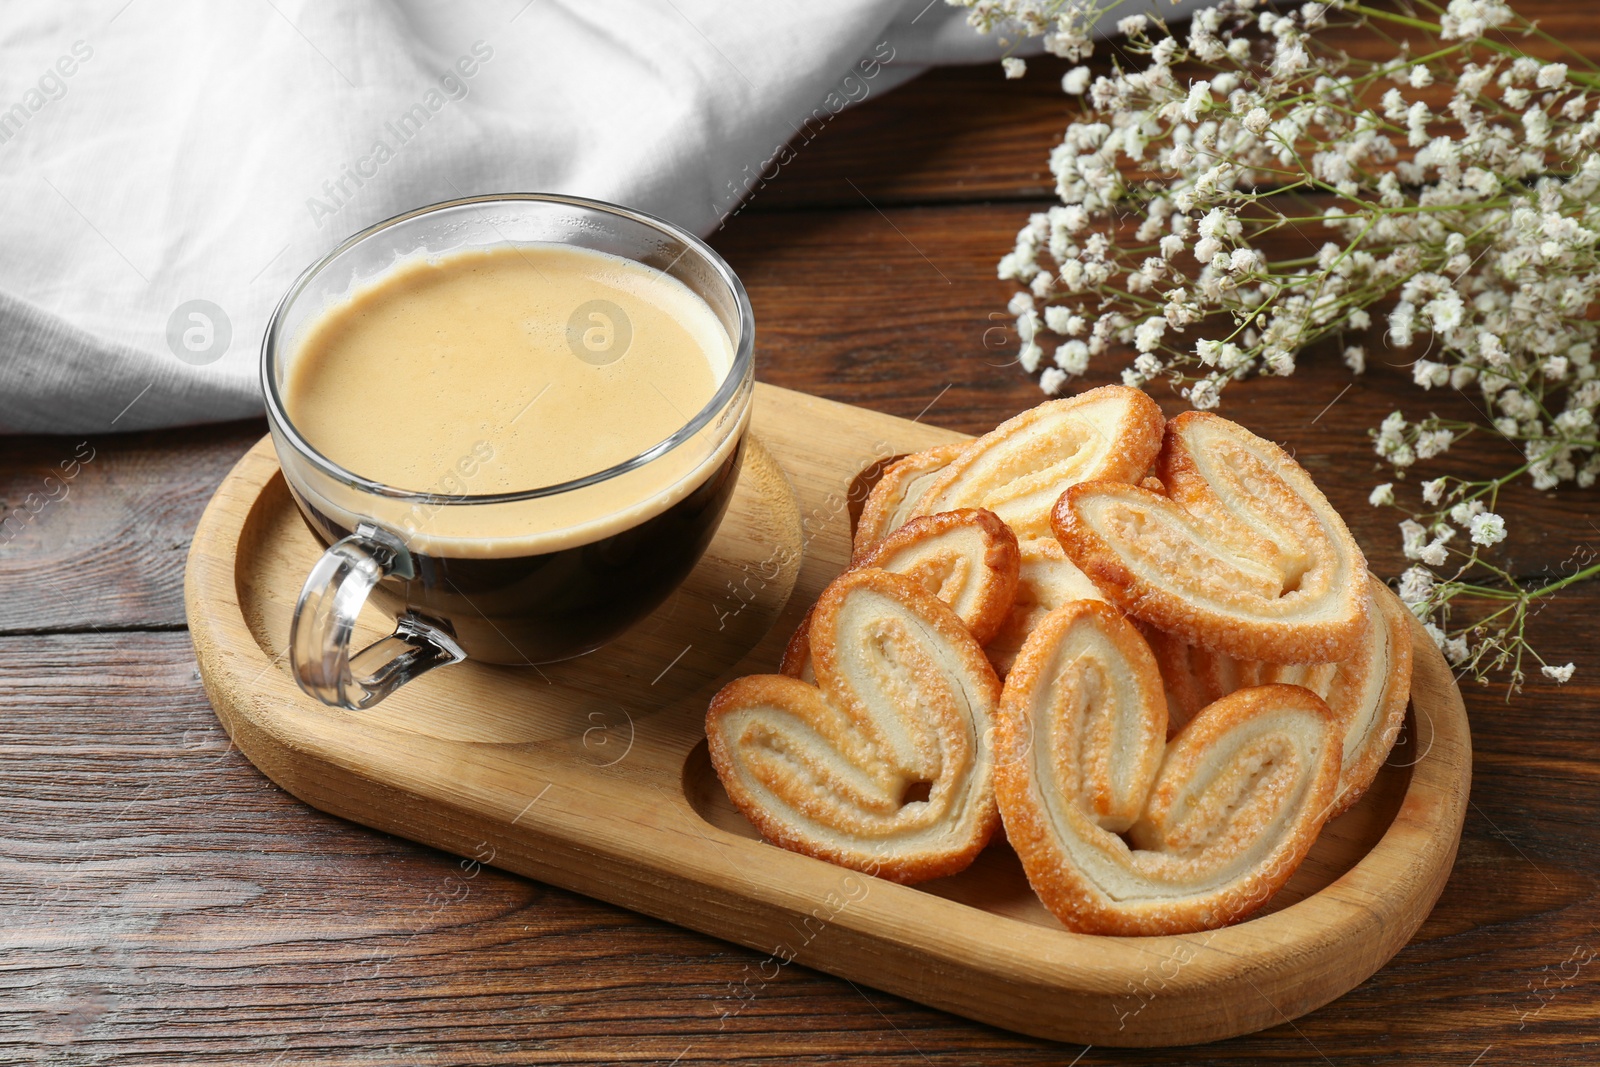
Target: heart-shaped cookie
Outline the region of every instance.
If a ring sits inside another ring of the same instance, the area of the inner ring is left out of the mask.
[[[951,607],[980,645],[987,643],[1010,618],[1019,582],[1019,551],[1014,533],[992,513],[978,508],[914,518],[883,539],[852,565],[852,569],[871,567],[907,576]],[[793,677],[814,682],[810,658],[809,633],[812,616],[808,612],[788,644],[780,671]]]
[[[1326,663],[1354,656],[1367,626],[1367,572],[1364,558],[1341,518],[1298,464],[1279,447],[1212,413],[1186,412],[1170,422],[1156,468],[1167,495],[1120,482],[1096,481],[1070,487],[1055,506],[1051,525],[1067,554],[1111,601],[1139,619],[1194,644],[1244,659],[1283,663]]]
[[[1143,639],[1117,608],[1083,600],[1048,615],[1027,640],[1006,682],[997,717],[997,796],[1008,836],[1039,899],[1067,926],[1081,932],[1124,935],[1176,934],[1223,926],[1247,916],[1280,889],[1307,854],[1336,797],[1340,765],[1339,724],[1319,696],[1299,686],[1267,685],[1237,691],[1203,709],[1168,742],[1166,701],[1157,664]]]
[[[1157,404],[1139,390],[1117,385],[1091,389],[1070,398],[1045,402],[1017,415],[967,445],[927,481],[909,515],[914,516],[962,508],[982,508],[995,512],[1024,541],[1051,537],[1050,511],[1066,488],[1087,481],[1136,481],[1144,476],[1163,444],[1163,417]]]
[[[1149,630],[1146,635],[1160,668],[1168,695],[1169,731],[1175,731],[1204,706],[1240,688],[1266,684],[1302,685],[1324,698],[1344,730],[1340,792],[1332,813],[1336,816],[1349,808],[1366,792],[1387,757],[1401,728],[1410,692],[1412,652],[1407,608],[1380,582],[1369,576],[1368,624],[1356,654],[1345,661],[1324,664],[1290,665],[1241,660],[1182,642],[1171,635]]]
[[[847,571],[824,591],[813,611],[809,635],[817,682],[813,685],[783,674],[736,678],[713,698],[705,721],[711,761],[735,806],[774,844],[903,883],[952,874],[970,864],[998,826],[993,788],[992,713],[1001,687],[982,650],[952,610],[913,579],[874,568]]]
[[[1009,672],[1024,641],[1045,615],[1069,602],[1082,599],[1103,600],[1103,596],[1095,585],[1066,556],[1059,543],[1053,538],[1035,539],[1019,543],[1020,568],[1016,595],[1010,613],[998,631],[985,646],[986,653],[1002,678]]]
[[[856,526],[853,542],[853,562],[863,562],[866,555],[883,539],[906,523],[935,476],[968,446],[966,442],[957,442],[902,457],[888,466],[866,499]]]

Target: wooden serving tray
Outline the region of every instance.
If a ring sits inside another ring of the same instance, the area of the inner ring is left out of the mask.
[[[764,385],[757,387],[752,436],[731,510],[704,560],[675,598],[615,644],[583,658],[533,670],[466,663],[433,672],[367,712],[333,711],[302,695],[287,672],[286,639],[295,598],[321,548],[301,523],[265,439],[232,470],[203,515],[188,559],[185,604],[206,692],[238,747],[272,780],[317,809],[727,939],[768,955],[713,1011],[736,1016],[790,960],[1023,1034],[1100,1045],[1164,1046],[1218,1040],[1286,1022],[1336,998],[1371,975],[1408,941],[1439,896],[1455,857],[1470,781],[1470,740],[1463,704],[1446,664],[1419,626],[1414,628],[1415,675],[1406,731],[1368,796],[1326,829],[1292,882],[1257,917],[1225,930],[1177,937],[1117,938],[1071,934],[1043,909],[1002,841],[963,874],[914,887],[899,886],[767,845],[731,806],[707,760],[702,718],[710,695],[731,676],[775,671],[785,642],[807,607],[846,563],[863,470],[883,459],[960,438],[958,434]],[[369,609],[358,643],[386,634],[393,624]]]

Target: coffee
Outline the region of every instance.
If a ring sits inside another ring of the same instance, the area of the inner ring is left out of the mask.
[[[693,566],[709,541],[734,487],[742,435],[711,428],[669,446],[669,441],[712,401],[734,363],[729,331],[711,307],[684,284],[653,267],[568,245],[526,244],[474,249],[400,263],[323,310],[299,332],[283,377],[282,398],[289,419],[310,447],[357,476],[406,493],[480,497],[570,486],[539,497],[464,505],[443,500],[371,497],[329,489],[317,500],[297,490],[303,512],[318,537],[330,545],[367,520],[399,536],[411,553],[414,576],[386,578],[375,593],[394,611],[410,610],[446,625],[472,658],[499,663],[545,662],[596,648],[664,599]],[[654,450],[648,461],[588,484],[580,482]]]

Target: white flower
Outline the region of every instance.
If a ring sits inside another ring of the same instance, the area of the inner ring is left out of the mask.
[[[1570,680],[1575,671],[1575,664],[1570,662],[1563,666],[1557,666],[1545,665],[1541,667],[1541,673],[1559,684],[1563,684]]]
[[[1508,364],[1510,358],[1500,337],[1493,333],[1483,329],[1478,335],[1479,341],[1479,355],[1492,367],[1503,367]]]
[[[1210,410],[1219,407],[1221,388],[1216,378],[1205,378],[1193,383],[1185,393],[1193,407],[1199,410]]]
[[[1402,535],[1404,555],[1409,559],[1420,559],[1422,551],[1426,544],[1427,534],[1426,528],[1413,520],[1406,519],[1399,524]]]
[[[1251,109],[1242,120],[1242,125],[1251,133],[1259,137],[1265,132],[1271,121],[1269,113],[1262,107],[1258,106]]]
[[[1044,370],[1040,378],[1040,387],[1044,393],[1051,395],[1057,394],[1062,386],[1068,379],[1068,375],[1062,370],[1055,367],[1049,367]]]
[[[1081,375],[1086,371],[1090,357],[1089,346],[1081,340],[1071,339],[1058,346],[1054,355],[1054,360],[1057,366],[1070,375]]]
[[[1126,36],[1133,36],[1143,33],[1148,23],[1148,18],[1142,13],[1122,18],[1117,23],[1117,31]]]
[[[1343,360],[1347,367],[1355,374],[1362,374],[1365,369],[1365,352],[1364,347],[1356,345],[1346,347],[1343,353]]]
[[[1407,108],[1403,95],[1398,88],[1390,87],[1383,95],[1380,102],[1385,116],[1392,121],[1399,122],[1406,118]]]
[[[1565,82],[1568,72],[1568,67],[1565,63],[1554,62],[1543,65],[1534,79],[1539,87],[1550,89],[1558,88]]]
[[[1011,298],[1007,306],[1008,312],[1014,316],[1021,316],[1034,308],[1034,298],[1028,291],[1018,291]]]
[[[1152,317],[1140,323],[1135,333],[1134,342],[1136,349],[1142,353],[1151,353],[1158,347],[1167,328],[1167,324],[1164,318],[1158,317]]]
[[[1418,63],[1411,68],[1408,81],[1413,88],[1424,88],[1432,84],[1433,80],[1432,72],[1426,65]]]
[[[1031,374],[1036,371],[1043,354],[1042,348],[1036,343],[1030,340],[1024,343],[1019,352],[1018,360],[1024,371]]]
[[[1053,332],[1063,336],[1068,334],[1071,321],[1074,316],[1069,308],[1062,306],[1049,306],[1044,309],[1043,316],[1046,327]]]
[[[1302,44],[1297,40],[1279,42],[1273,66],[1274,73],[1283,76],[1293,75],[1307,68],[1310,62],[1308,54]]]
[[[1429,138],[1426,132],[1426,126],[1433,116],[1430,110],[1424,102],[1416,101],[1409,109],[1406,116],[1406,122],[1408,130],[1408,143],[1413,147],[1421,147],[1428,143]]]
[[[1441,332],[1453,329],[1461,323],[1463,316],[1463,303],[1460,295],[1453,290],[1448,290],[1429,302],[1423,309],[1435,330]]]
[[[1486,512],[1472,517],[1469,524],[1472,542],[1484,546],[1493,546],[1506,538],[1505,524],[1502,517],[1492,512]]]
[[[1192,123],[1197,121],[1200,112],[1211,105],[1210,82],[1205,80],[1200,80],[1192,84],[1182,110],[1185,119]]]
[[[1024,76],[1027,68],[1025,60],[1021,58],[1008,56],[1002,59],[1002,65],[1006,79],[1018,79]]]
[[[1448,429],[1440,428],[1421,432],[1415,443],[1415,449],[1418,459],[1424,460],[1434,458],[1445,453],[1454,441],[1454,432]]]
[[[1522,120],[1528,143],[1536,147],[1542,147],[1548,142],[1549,136],[1550,124],[1548,115],[1537,106],[1529,107],[1523,115]]]
[[[1087,90],[1092,75],[1088,67],[1082,66],[1077,66],[1068,71],[1062,78],[1061,86],[1064,92],[1073,95],[1081,95]]]
[[[1229,261],[1229,270],[1237,274],[1246,274],[1260,269],[1264,264],[1264,258],[1260,252],[1254,249],[1246,248],[1236,248],[1231,254]]]
[[[1472,500],[1470,501],[1463,501],[1452,506],[1449,512],[1450,519],[1458,525],[1466,528],[1473,517],[1484,513],[1486,509],[1481,500]]]
[[[1425,389],[1447,386],[1449,381],[1449,367],[1444,364],[1424,359],[1418,359],[1413,365],[1413,378],[1415,383]]]
[[[1447,486],[1448,479],[1442,477],[1423,483],[1421,488],[1424,501],[1430,505],[1438,505]]]
[[[1032,307],[1031,300],[1016,319],[1016,328],[1019,338],[1024,342],[1029,342],[1033,340],[1040,328],[1041,322],[1039,315]]]
[[[1443,647],[1443,651],[1448,661],[1453,665],[1458,665],[1469,658],[1470,652],[1468,641],[1464,637],[1448,638]]]
[[[1508,21],[1512,16],[1511,10],[1503,0],[1451,0],[1446,13],[1440,18],[1441,36],[1445,39],[1472,39],[1480,37],[1490,28]]]
[[[1160,252],[1162,257],[1169,260],[1181,253],[1186,245],[1183,238],[1177,235],[1169,234],[1161,238],[1159,244]]]
[[[1389,506],[1394,504],[1395,500],[1392,483],[1382,483],[1374,488],[1369,495],[1369,503],[1373,506]]]

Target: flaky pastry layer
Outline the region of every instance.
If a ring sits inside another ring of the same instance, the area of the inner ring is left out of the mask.
[[[1169,729],[1176,730],[1200,708],[1242,687],[1277,683],[1302,685],[1323,697],[1339,721],[1343,732],[1341,786],[1332,815],[1342,814],[1367,791],[1387,757],[1400,731],[1410,694],[1412,655],[1407,609],[1380,581],[1369,576],[1368,624],[1355,656],[1331,664],[1289,665],[1240,660],[1186,643],[1171,635],[1153,631],[1146,633],[1159,665],[1169,698]]]
[[[993,791],[992,720],[1000,684],[979,646],[951,609],[912,579],[873,567],[848,571],[827,588],[813,610],[809,639],[817,682],[813,685],[785,675],[757,675],[734,680],[712,699],[706,722],[710,759],[731,800],[767,840],[782,847],[902,883],[953,874],[969,865],[999,826]]]
[[[996,790],[1006,832],[1040,901],[1069,928],[1083,932],[1122,935],[1176,934],[1212,928],[1241,920],[1271,898],[1303,860],[1332,808],[1339,784],[1340,738],[1334,715],[1317,695],[1299,686],[1271,685],[1242,689],[1204,708],[1168,742],[1167,707],[1156,663],[1145,641],[1117,609],[1101,602],[1076,602],[1049,614],[1027,640],[1006,682],[998,713]]]
[[[1156,468],[1166,495],[1123,482],[1091,481],[1068,488],[1054,508],[1051,526],[1067,554],[1111,601],[1139,619],[1188,642],[1238,658],[1283,663],[1325,663],[1354,656],[1367,625],[1367,564],[1342,520],[1301,467],[1279,447],[1210,412],[1186,412],[1170,422]]]
[[[1018,590],[1020,561],[1017,541],[1011,530],[992,513],[981,509],[966,509],[913,518],[871,548],[852,564],[851,569],[872,567],[909,577],[952,608],[979,644],[987,643],[1010,618]],[[786,647],[781,673],[812,682],[808,633],[812,617],[808,612]]]

